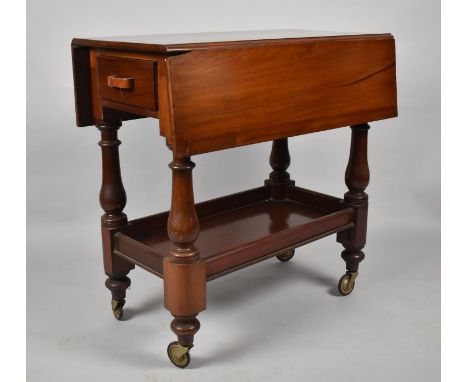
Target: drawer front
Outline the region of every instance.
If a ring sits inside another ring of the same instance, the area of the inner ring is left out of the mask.
[[[100,97],[105,100],[146,109],[157,110],[157,105],[156,62],[147,60],[120,58],[115,57],[99,56],[97,60],[97,68]]]

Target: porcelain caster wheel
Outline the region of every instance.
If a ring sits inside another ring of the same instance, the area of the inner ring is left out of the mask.
[[[281,262],[286,262],[290,260],[294,255],[295,251],[294,249],[290,249],[284,252],[279,255],[276,256],[278,260],[283,261]]]
[[[170,360],[174,365],[180,368],[184,368],[188,366],[190,362],[190,355],[189,351],[194,346],[186,347],[181,345],[176,341],[169,343],[167,350],[167,353]]]
[[[357,277],[358,273],[359,272],[346,272],[340,279],[338,285],[338,290],[341,295],[346,296],[350,294],[353,290],[355,285],[355,281]]]
[[[123,313],[123,307],[125,303],[125,300],[118,300],[112,299],[112,310],[115,318],[120,321],[121,319],[122,321]]]

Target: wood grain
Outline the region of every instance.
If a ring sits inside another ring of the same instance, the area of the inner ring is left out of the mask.
[[[146,60],[118,58],[103,56],[97,57],[97,68],[99,92],[102,99],[115,102],[147,109],[155,110],[157,107],[157,95],[156,91],[157,87],[155,73],[155,62]],[[129,83],[125,89],[109,85],[109,78],[117,78],[128,79],[119,81],[123,87],[123,82]]]
[[[272,256],[288,247],[298,246],[336,232],[353,227],[353,210],[340,203],[340,199],[300,188],[289,184],[289,198],[284,200],[271,200],[272,187],[267,186],[250,190],[201,203],[196,206],[200,221],[200,233],[194,244],[199,252],[200,258],[206,262],[207,279],[211,279]],[[162,276],[162,261],[171,252],[172,243],[168,237],[166,229],[167,212],[132,221],[116,237],[116,254],[144,268],[157,275]]]
[[[166,308],[175,316],[187,316],[199,313],[206,309],[206,270],[204,261],[200,260],[191,264],[180,264],[172,262],[170,257],[166,257],[163,264],[164,284],[164,303]]]
[[[397,116],[394,39],[390,37],[376,39],[357,39],[346,41],[322,41],[283,46],[272,46],[251,48],[198,50],[185,54],[167,58],[167,74],[170,79],[167,97],[173,101],[169,105],[170,117],[161,122],[163,131],[171,132],[172,150],[180,157],[249,144]]]

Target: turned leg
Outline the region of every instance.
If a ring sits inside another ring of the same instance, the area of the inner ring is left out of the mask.
[[[281,200],[286,198],[288,194],[288,189],[290,185],[294,185],[294,181],[290,179],[290,175],[287,171],[291,161],[288,146],[288,141],[287,137],[282,139],[274,140],[272,143],[272,148],[269,160],[270,165],[273,170],[269,175],[269,179],[265,180],[265,185],[270,185],[271,189],[271,197],[275,200]],[[284,252],[276,256],[280,261],[285,262],[289,261],[294,255],[294,249],[289,249]]]
[[[123,212],[126,202],[126,194],[122,182],[120,170],[119,154],[118,147],[121,143],[117,138],[117,131],[121,125],[121,121],[98,121],[95,126],[101,131],[101,139],[99,143],[102,153],[102,183],[99,200],[101,206],[105,213],[101,218],[101,226],[103,249],[103,256],[105,273],[108,277],[105,284],[112,294],[112,309],[115,317],[119,320],[122,318],[123,311],[123,307],[125,303],[126,289],[130,286],[130,280],[127,275],[134,265],[114,255],[113,250],[113,235],[128,223],[126,215]]]
[[[367,220],[368,204],[368,195],[364,192],[369,182],[369,170],[367,158],[367,137],[370,126],[366,124],[351,126],[352,132],[350,154],[345,176],[345,181],[349,191],[344,194],[344,204],[354,209],[354,227],[338,234],[337,239],[345,248],[341,255],[346,264],[347,273],[340,280],[338,288],[341,295],[347,295],[351,293],[354,287],[356,278],[358,274],[359,263],[363,260],[365,256],[362,250],[366,243]]]
[[[190,360],[189,350],[193,347],[194,336],[200,327],[200,323],[195,316],[206,308],[206,277],[205,264],[200,257],[197,249],[194,244],[199,234],[199,224],[194,203],[192,179],[192,170],[195,165],[189,158],[176,158],[169,166],[172,171],[172,191],[171,208],[168,220],[168,235],[173,244],[168,257],[164,259],[163,267],[164,285],[164,297],[165,307],[170,311],[174,318],[171,324],[171,329],[177,336],[177,341],[170,343],[167,350],[169,358],[174,365],[183,368],[189,364]]]
[[[265,185],[270,185],[272,194],[272,199],[279,200],[287,198],[288,186],[294,185],[294,181],[290,179],[290,175],[287,171],[291,161],[288,146],[288,142],[287,137],[283,139],[279,139],[272,142],[272,148],[269,160],[270,165],[273,170],[269,175],[269,179],[265,180]]]

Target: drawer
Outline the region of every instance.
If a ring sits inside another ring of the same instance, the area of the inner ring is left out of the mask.
[[[156,62],[148,60],[121,58],[117,57],[99,56],[97,59],[97,71],[100,97],[104,100],[141,108],[155,110],[157,109],[157,95]]]

